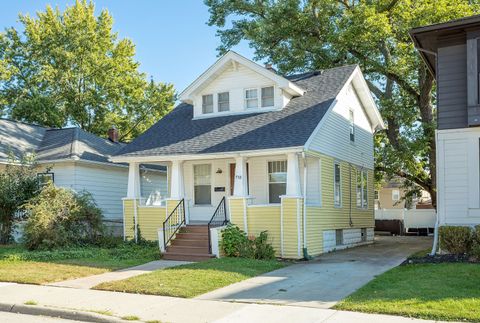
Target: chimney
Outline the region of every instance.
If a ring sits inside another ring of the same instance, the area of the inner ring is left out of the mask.
[[[119,136],[118,131],[115,126],[111,126],[107,133],[108,135],[108,139],[113,142],[116,143],[118,142],[118,138]]]
[[[272,66],[272,64],[268,63],[266,63],[265,66],[266,69],[271,71],[275,73],[277,73],[277,72]]]

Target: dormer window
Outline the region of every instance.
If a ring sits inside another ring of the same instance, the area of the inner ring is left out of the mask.
[[[213,113],[213,95],[211,94],[207,95],[203,95],[202,98],[202,113],[205,114],[209,113]]]
[[[273,107],[274,105],[274,87],[272,86],[270,87],[265,87],[261,89],[261,93],[262,107]]]
[[[248,89],[245,91],[245,95],[246,107],[250,109],[251,108],[257,108],[258,106],[258,90],[256,89]]]
[[[229,111],[229,92],[221,92],[223,93],[218,93],[218,112],[222,112]]]

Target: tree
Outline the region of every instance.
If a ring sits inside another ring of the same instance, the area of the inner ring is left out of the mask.
[[[360,65],[388,128],[376,136],[376,168],[382,176],[400,176],[406,179],[405,186],[428,191],[432,197],[432,203],[436,206],[435,145],[435,89],[434,78],[427,70],[415,49],[408,33],[411,28],[449,20],[470,15],[479,12],[479,5],[475,1],[461,0],[373,0],[369,1],[351,0],[279,0],[275,1],[261,0],[257,1],[239,0],[204,0],[210,11],[209,25],[219,27],[217,33],[222,42],[218,49],[221,54],[245,39],[255,51],[256,59],[266,59],[277,66],[281,73],[301,72],[355,63]]]
[[[77,0],[73,6],[68,7],[62,12],[49,6],[44,12],[38,12],[36,18],[20,14],[19,19],[24,28],[23,34],[13,28],[8,28],[0,37],[0,113],[15,119],[52,127],[74,125],[92,133],[105,136],[108,128],[115,125],[119,131],[122,140],[128,140],[137,136],[168,112],[173,106],[175,98],[173,85],[148,81],[144,73],[139,72],[139,63],[134,60],[135,46],[130,39],[118,39],[118,34],[112,31],[113,19],[106,9],[96,16],[94,3]]]
[[[0,172],[0,244],[10,243],[13,227],[15,220],[20,220],[16,217],[17,211],[21,211],[23,206],[28,200],[36,195],[39,191],[38,183],[35,169],[35,165],[29,157],[25,157],[21,161],[15,162],[12,158],[12,163],[6,166],[5,172]]]

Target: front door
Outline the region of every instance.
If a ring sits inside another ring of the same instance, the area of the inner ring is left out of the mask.
[[[230,195],[233,196],[234,194],[235,176],[236,163],[231,163],[229,168],[230,170],[229,179],[230,177]],[[246,166],[247,180],[247,194],[249,194],[249,165],[247,162]]]

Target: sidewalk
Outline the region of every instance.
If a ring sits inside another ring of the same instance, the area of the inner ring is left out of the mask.
[[[47,284],[47,285],[61,287],[66,287],[82,289],[89,289],[101,283],[126,279],[132,277],[151,272],[156,270],[168,268],[190,263],[190,262],[185,261],[159,260],[146,263],[141,265],[120,270],[111,272],[69,280]]]
[[[66,309],[89,312],[106,313],[113,315],[111,319],[127,316],[137,316],[143,321],[156,320],[175,323],[216,322],[232,323],[239,322],[276,322],[280,323],[325,322],[331,323],[336,322],[374,323],[387,322],[435,322],[392,316],[347,312],[324,309],[289,306],[267,305],[235,303],[205,300],[186,299],[160,296],[143,295],[69,288],[8,283],[0,283],[0,304],[15,304],[22,305],[29,301],[37,302],[38,306],[44,309]]]

